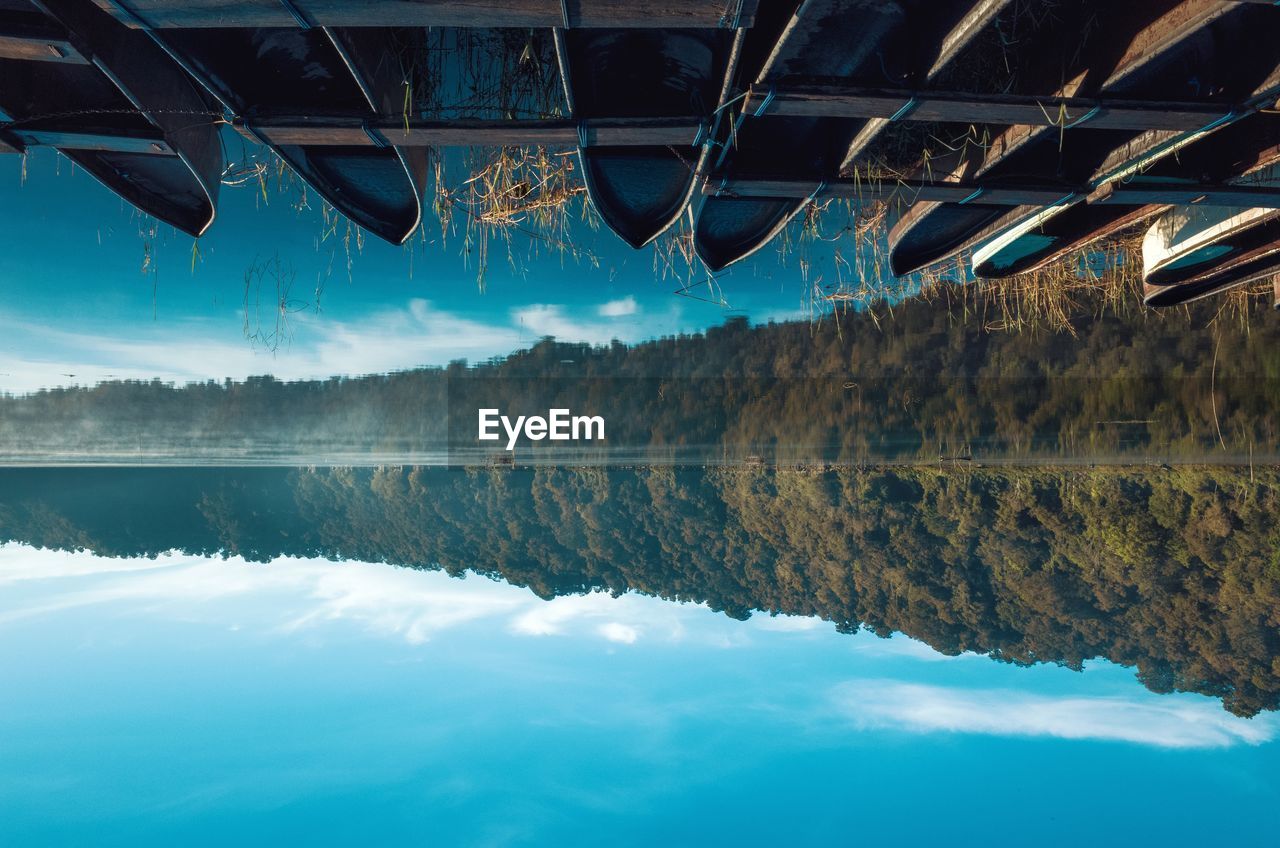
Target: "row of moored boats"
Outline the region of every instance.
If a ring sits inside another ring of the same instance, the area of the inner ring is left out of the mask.
[[[1097,202],[1109,185],[1280,186],[1280,38],[1280,8],[1242,0],[761,0],[743,25],[701,29],[556,29],[555,42],[567,112],[574,120],[689,118],[704,128],[686,144],[596,145],[584,133],[579,155],[589,196],[604,222],[632,247],[642,247],[687,215],[697,254],[712,272],[729,267],[766,245],[832,182],[871,172],[975,187],[963,200],[939,201],[896,196],[887,247],[893,273],[907,275],[968,255],[979,278],[1029,273],[1133,228],[1147,227],[1141,251],[1148,304],[1173,305],[1280,272],[1280,210],[1163,202],[1157,193],[1141,202]],[[354,143],[294,144],[286,135],[261,137],[313,188],[348,218],[391,243],[403,243],[420,223],[427,172],[426,149],[401,145],[372,125],[405,110],[404,33],[388,27],[132,29],[94,0],[0,0],[0,48],[15,33],[48,51],[0,51],[0,142],[80,140],[61,151],[136,207],[195,236],[213,220],[224,163],[218,124],[229,114],[250,130],[277,116],[343,116],[368,135]],[[1032,126],[983,123],[980,116],[926,123],[906,114],[875,118],[838,117],[821,108],[770,113],[768,99],[744,94],[817,85],[895,92],[962,91],[972,95],[1220,106],[1222,117],[1191,130],[1098,128],[1076,115]],[[988,202],[988,190],[1033,183],[1063,189],[1052,205]],[[809,197],[759,196],[715,188],[771,180],[816,186]],[[113,142],[94,146],[94,131]]]

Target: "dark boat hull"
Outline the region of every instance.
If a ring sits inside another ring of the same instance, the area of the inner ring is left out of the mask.
[[[1206,275],[1181,284],[1160,286],[1144,283],[1143,299],[1144,305],[1154,308],[1166,308],[1181,305],[1225,292],[1238,287],[1280,275],[1280,243],[1252,259],[1233,268]]]
[[[685,209],[694,190],[698,153],[696,148],[637,147],[631,148],[606,147],[582,150],[581,161],[587,191],[594,207],[606,225],[633,248],[642,248],[671,226]]]
[[[712,30],[571,30],[556,42],[565,76],[566,90],[575,118],[702,117],[712,110],[722,88],[729,59],[729,33]],[[692,197],[701,151],[692,145],[669,146],[580,146],[579,154],[589,199],[607,226],[635,249],[648,244],[676,221]]]
[[[956,0],[948,3],[886,2],[838,2],[815,0],[803,4],[757,79],[760,86],[800,77],[884,85],[886,79],[903,86],[926,82],[945,69],[1006,4],[1009,0]],[[825,180],[847,164],[888,125],[886,121],[768,117],[745,119],[724,169],[728,172],[779,175],[785,169],[787,178]],[[772,240],[809,203],[808,199],[717,197],[705,201],[695,230],[695,248],[708,268],[715,272],[747,257]]]
[[[208,228],[215,215],[223,161],[215,117],[217,108],[177,65],[142,32],[129,29],[87,0],[48,0],[32,5],[67,29],[70,39],[91,64],[81,65],[0,60],[0,105],[27,129],[61,130],[71,132],[117,131],[161,138],[150,150],[58,149],[109,189],[140,210],[197,238]],[[46,114],[64,115],[51,120],[39,117]]]
[[[749,256],[771,241],[809,203],[807,199],[779,199],[715,197],[707,199],[698,218],[694,244],[698,255],[711,272],[719,271]]]
[[[206,29],[153,31],[153,36],[229,109],[244,118],[251,129],[255,118],[270,116],[274,109],[300,109],[310,114],[362,114],[368,117],[389,113],[402,87],[397,75],[383,70],[388,50],[381,30]],[[300,177],[338,211],[363,228],[393,244],[403,243],[420,224],[427,161],[423,151],[391,146],[336,146],[270,145]]]
[[[902,27],[907,16],[901,3],[878,0],[809,0],[799,7],[754,80],[764,86],[791,77],[822,77],[848,81],[877,59],[876,48],[891,34]],[[833,160],[867,122],[860,120],[760,117],[746,116],[729,143],[731,147],[719,170],[730,173],[778,173],[780,163],[786,165],[790,176],[821,180],[833,169]],[[771,241],[808,203],[803,199],[707,197],[695,221],[694,250],[708,269],[715,273],[747,257]]]
[[[1130,17],[1141,8],[1116,6],[1115,14],[1122,15],[1137,31],[1116,25],[1103,28],[1108,43],[1073,93],[1081,97],[1093,93],[1137,97],[1147,96],[1152,85],[1167,97],[1170,84],[1182,85],[1186,99],[1228,103],[1235,94],[1246,93],[1275,66],[1266,64],[1267,51],[1253,51],[1261,60],[1247,63],[1222,61],[1225,53],[1248,46],[1239,37],[1248,32],[1251,38],[1266,37],[1266,30],[1251,32],[1258,10],[1221,8],[1212,4],[1179,3],[1150,20]],[[1178,149],[1175,132],[1162,135],[1044,127],[1012,129],[994,143],[982,166],[967,176],[983,185],[1025,174],[1057,174],[1065,186],[1086,185],[1101,178],[1114,152],[1124,150],[1130,163],[1150,164]],[[1038,213],[978,203],[966,204],[928,202],[915,204],[890,234],[890,263],[894,273],[905,275],[951,258],[982,243],[1008,228],[1021,226]],[[1104,216],[1078,212],[1064,224],[1063,238],[1085,238],[1105,227]],[[1037,253],[1057,253],[1060,239],[1053,233],[1054,241],[1039,243]],[[1065,198],[1058,215],[1084,201],[1082,197]],[[1038,261],[1022,256],[1018,263],[1029,266]],[[1088,80],[1105,76],[1093,89]],[[1112,61],[1117,63],[1111,70],[1098,72]]]

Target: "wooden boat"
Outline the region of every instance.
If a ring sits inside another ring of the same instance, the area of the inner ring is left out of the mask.
[[[367,117],[402,113],[405,79],[393,59],[392,31],[378,28],[152,30],[150,35],[252,130],[254,121],[287,110],[304,114]],[[403,243],[420,223],[427,166],[425,149],[390,146],[312,146],[280,143],[270,145],[295,172],[337,210],[362,227],[393,244]]]
[[[1208,0],[1166,0],[1159,4],[1104,4],[1084,11],[1096,17],[1095,30],[1063,76],[1072,82],[1058,91],[1061,96],[1089,97],[1102,95],[1140,99],[1147,97],[1224,104],[1224,112],[1240,97],[1249,95],[1275,66],[1273,52],[1264,45],[1276,35],[1274,15],[1256,14],[1262,10]],[[1034,237],[1034,217],[1040,223],[1083,200],[1073,192],[1082,186],[1095,186],[1119,172],[1151,164],[1195,139],[1198,133],[1151,133],[1042,126],[1008,128],[991,146],[980,165],[958,172],[952,176],[991,186],[1029,174],[1058,180],[1065,192],[1057,213],[1031,207],[1011,208],[981,203],[916,203],[890,232],[890,262],[895,273],[907,274],[949,258],[1021,225]],[[1052,247],[1032,237],[1019,247],[1044,252]]]
[[[1193,206],[1177,206],[1159,218],[1148,230],[1142,244],[1144,301],[1149,306],[1171,306],[1194,300],[1280,272],[1280,210]],[[1280,164],[1275,164],[1256,175],[1254,184],[1280,186]]]
[[[973,25],[974,18],[987,22],[1008,0],[953,0],[944,4],[910,0],[804,0],[753,80],[758,87],[773,86],[796,78],[820,78],[827,81],[884,85],[886,77],[902,89],[940,72],[982,27]],[[777,174],[783,162],[790,178],[812,179],[817,183],[835,174],[851,143],[873,123],[859,119],[746,116],[729,143],[726,159],[718,170],[723,174]],[[808,199],[715,196],[706,199],[695,222],[695,250],[710,270],[717,271],[746,257],[770,241],[808,203]]]
[[[1011,228],[975,250],[972,262],[975,277],[1000,278],[1033,271],[1169,210],[1168,204],[1129,205],[1084,203],[1033,211],[1023,223]],[[1128,178],[1127,184],[1249,184],[1258,172],[1280,162],[1280,115],[1257,114],[1224,128],[1186,147],[1175,157],[1166,157],[1144,172]]]
[[[75,61],[27,61],[0,58],[0,106],[14,136],[37,135],[63,141],[58,150],[136,208],[191,235],[202,235],[214,218],[223,162],[215,117],[219,110],[179,67],[142,32],[128,29],[88,0],[42,0],[27,6],[8,2],[0,13],[8,24],[47,29],[54,26],[62,28],[75,51]]]
[[[726,81],[733,31],[692,29],[668,30],[587,30],[557,31],[556,47],[571,113],[576,119],[627,118],[703,117],[713,111]],[[641,248],[674,223],[688,203],[693,192],[702,150],[692,144],[677,146],[579,146],[579,154],[588,196],[606,224],[633,248]]]

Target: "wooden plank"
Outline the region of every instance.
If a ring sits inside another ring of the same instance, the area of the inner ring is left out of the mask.
[[[1193,103],[1000,95],[983,96],[952,92],[928,92],[915,95],[899,91],[840,85],[797,85],[771,91],[768,86],[750,86],[745,109],[753,115],[865,118],[896,118],[908,121],[972,123],[1024,126],[1059,126],[1096,129],[1153,130],[1198,130],[1224,117],[1229,111],[1220,106]]]
[[[24,61],[42,61],[73,64],[88,64],[87,60],[71,43],[64,32],[55,27],[0,20],[0,59],[12,59]]]
[[[382,141],[399,146],[453,147],[538,145],[560,147],[576,147],[579,143],[579,123],[566,120],[487,121],[483,120],[434,120],[387,118],[364,122],[353,119],[325,117],[274,116],[236,125],[249,138],[275,145],[348,146],[374,145]],[[692,145],[698,134],[699,122],[686,118],[665,120],[655,119],[602,119],[583,122],[583,141],[590,146]]]
[[[1088,195],[1089,203],[1143,206],[1193,204],[1231,207],[1280,208],[1280,187],[1143,182],[1128,184],[1110,184],[1089,196],[1087,188],[1072,189],[1068,187],[1031,183],[981,186],[966,182],[940,182],[912,179],[863,180],[844,178],[821,183],[816,181],[767,178],[730,178],[726,180],[709,180],[704,185],[704,193],[724,197],[830,198],[854,200],[886,200],[979,203],[983,205],[1047,207]]]
[[[953,62],[957,55],[971,44],[978,33],[995,23],[998,16],[1011,4],[1012,0],[978,0],[958,24],[946,36],[933,65],[924,74],[924,81],[931,80]]]
[[[1210,186],[1152,182],[1143,181],[1131,183],[1107,183],[1088,196],[1088,202],[1092,204],[1127,205],[1199,205],[1213,207],[1229,207],[1271,209],[1280,209],[1280,187],[1257,185],[1218,185]]]
[[[125,134],[103,130],[86,129],[82,130],[54,130],[34,128],[11,128],[6,131],[27,147],[50,147],[80,150],[95,150],[128,153],[141,153],[157,155],[176,155],[158,134],[152,135]]]
[[[1103,91],[1111,89],[1140,73],[1154,62],[1158,62],[1178,45],[1237,8],[1237,4],[1229,0],[1183,0],[1179,4],[1158,17],[1137,34],[1102,86]]]
[[[558,0],[375,0],[291,0],[298,17],[281,0],[93,0],[98,5],[132,27],[169,28],[248,27],[296,27],[302,25],[344,27],[395,26],[515,27],[730,28],[736,23],[748,27],[753,21],[756,0],[566,0],[563,4]]]
[[[980,187],[972,183],[952,182],[937,182],[913,179],[876,180],[842,179],[826,181],[756,178],[709,179],[704,185],[704,194],[725,197],[781,198],[798,198],[817,197],[853,200],[871,200],[900,199],[904,201],[971,202],[994,205],[1021,206],[1047,206],[1061,201],[1072,195],[1073,191],[1058,186],[1034,185],[990,187]]]

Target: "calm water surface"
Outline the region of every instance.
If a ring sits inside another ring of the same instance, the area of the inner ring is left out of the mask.
[[[452,845],[823,843],[1073,844],[1204,843],[1228,833],[1248,844],[1265,844],[1280,823],[1276,600],[1280,595],[1270,520],[1280,494],[1280,471],[1198,467],[1110,469],[846,469],[827,472],[742,468],[537,469],[12,469],[0,472],[0,751],[0,836],[5,844],[418,843]]]

